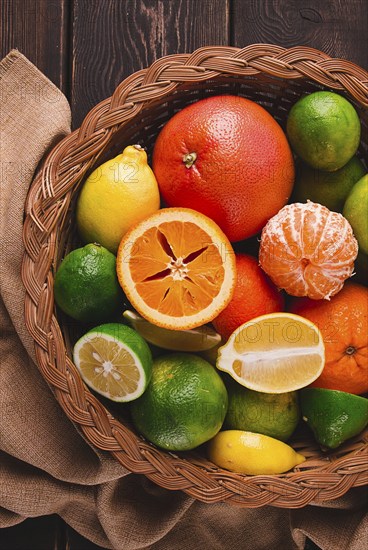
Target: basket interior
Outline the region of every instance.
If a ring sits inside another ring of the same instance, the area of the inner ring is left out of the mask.
[[[286,80],[262,74],[255,77],[248,77],[236,76],[220,77],[191,85],[187,83],[178,87],[173,93],[158,101],[148,103],[137,117],[130,121],[128,125],[122,126],[114,135],[111,141],[106,147],[98,162],[103,162],[121,152],[124,147],[133,143],[138,143],[145,148],[150,158],[157,135],[165,123],[177,112],[189,104],[209,96],[229,94],[248,98],[260,104],[274,117],[284,130],[288,114],[293,104],[303,95],[327,88],[314,81],[306,79]],[[362,122],[362,138],[359,153],[362,159],[367,160],[368,142],[367,144],[368,116],[367,109],[341,90],[339,94],[344,96],[355,106]]]
[[[150,160],[156,138],[163,125],[177,112],[187,105],[205,97],[222,94],[231,94],[248,98],[258,103],[271,113],[284,130],[288,113],[292,105],[304,94],[328,88],[308,79],[289,80],[277,78],[263,74],[255,77],[231,76],[212,79],[192,84],[188,83],[178,86],[174,92],[158,100],[146,103],[140,113],[128,122],[118,127],[103,150],[98,152],[95,161],[85,176],[97,166],[120,153],[127,145],[138,143],[146,149]],[[308,460],[300,468],[312,468],[346,454],[351,453],[359,446],[360,437],[351,440],[334,452],[323,453],[305,426],[301,423],[290,442],[293,447],[304,453]],[[54,268],[58,267],[59,263],[66,253],[80,245],[71,215],[59,228],[60,243],[55,260]],[[68,355],[72,357],[71,351],[76,339],[84,333],[89,327],[81,325],[64,316],[61,312],[57,311],[57,317],[63,333]],[[368,130],[368,111],[348,94],[338,91],[354,104],[362,123],[362,138],[358,154],[367,168]],[[119,420],[134,433],[130,423],[128,407],[123,405],[117,405],[97,396],[98,400]],[[199,448],[191,453],[178,454],[205,469],[210,469],[214,466],[206,460],[204,452]],[[236,244],[236,250],[254,253],[255,239]],[[79,185],[73,191],[72,208],[78,193]]]

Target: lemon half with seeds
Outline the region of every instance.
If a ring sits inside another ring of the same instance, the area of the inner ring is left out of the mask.
[[[233,332],[226,344],[220,348],[216,365],[218,369],[227,372],[238,382],[244,386],[255,391],[269,393],[281,393],[293,391],[307,386],[319,377],[323,369],[325,361],[325,355],[323,339],[319,329],[310,321],[298,315],[287,313],[274,313],[257,317],[241,326]]]
[[[148,345],[142,337],[130,327],[117,323],[108,323],[94,328],[81,337],[74,346],[73,355],[74,362],[86,384],[97,393],[114,401],[123,402],[131,401],[141,396],[147,387],[152,375],[152,356]]]

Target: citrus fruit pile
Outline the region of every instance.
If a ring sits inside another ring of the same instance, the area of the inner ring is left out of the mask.
[[[54,299],[61,313],[78,321],[81,336],[74,344],[73,359],[86,385],[107,400],[124,403],[136,432],[165,451],[186,451],[200,447],[218,467],[249,475],[283,473],[303,463],[306,457],[294,450],[289,439],[304,425],[323,450],[335,449],[362,431],[368,422],[368,299],[366,257],[368,253],[367,175],[364,161],[357,156],[361,130],[359,117],[352,103],[338,94],[322,90],[297,99],[288,115],[284,131],[271,114],[255,101],[233,95],[220,95],[193,102],[170,118],[159,132],[150,159],[141,145],[128,145],[121,154],[96,167],[83,184],[76,202],[75,220],[81,244],[64,257],[54,277]],[[350,280],[358,264],[362,266],[359,283]]]

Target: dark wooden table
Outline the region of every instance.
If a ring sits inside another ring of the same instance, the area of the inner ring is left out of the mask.
[[[74,128],[78,127],[86,114],[98,102],[111,95],[119,82],[132,73],[151,64],[155,60],[167,54],[189,52],[204,45],[231,45],[240,47],[259,42],[277,44],[286,47],[305,45],[317,48],[332,56],[348,59],[368,70],[368,4],[365,0],[0,0],[1,14],[1,58],[12,48],[19,49],[64,92],[71,104]],[[0,550],[79,550],[100,548],[85,540],[67,526],[56,516],[25,520],[21,525],[0,531]]]

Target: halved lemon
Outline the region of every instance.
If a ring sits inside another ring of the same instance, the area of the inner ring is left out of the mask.
[[[74,346],[73,355],[74,362],[86,384],[97,393],[114,401],[123,402],[131,401],[141,396],[147,387],[152,374],[152,356],[149,346],[141,336],[130,327],[117,323],[108,323],[94,328],[81,337]]]
[[[133,306],[143,317],[154,324],[169,329],[180,330],[198,327],[214,319],[230,300],[233,294],[236,278],[235,254],[228,239],[219,227],[211,219],[196,211],[185,208],[163,208],[132,228],[123,238],[119,246],[117,257],[117,272],[119,281],[126,295]]]
[[[234,331],[225,345],[220,348],[216,365],[218,369],[227,372],[240,384],[250,389],[267,393],[281,393],[297,390],[308,385],[320,376],[324,366],[325,358],[323,338],[318,328],[308,320],[300,316],[288,313],[273,313],[257,317],[242,325]]]
[[[157,326],[145,319],[135,312],[130,310],[125,310],[122,315],[134,329],[148,342],[164,349],[175,351],[197,352],[211,349],[216,346],[221,342],[221,336],[209,325],[203,325],[196,328],[185,330],[172,330]]]

